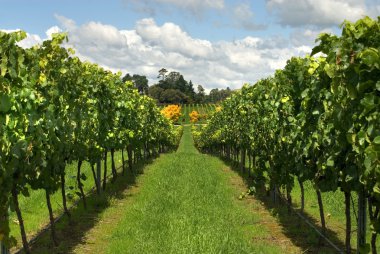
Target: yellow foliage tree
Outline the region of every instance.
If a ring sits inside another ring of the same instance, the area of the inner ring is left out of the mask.
[[[189,115],[190,117],[190,121],[191,123],[195,123],[199,120],[200,114],[196,111],[193,110]]]
[[[160,112],[167,118],[173,122],[178,122],[179,118],[181,115],[181,106],[177,105],[169,105],[165,107]]]

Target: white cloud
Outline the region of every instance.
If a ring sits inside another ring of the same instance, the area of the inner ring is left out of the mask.
[[[26,33],[26,38],[18,42],[17,45],[24,48],[30,48],[35,45],[40,44],[42,44],[43,40],[39,35],[34,34]],[[20,29],[0,29],[0,31],[7,33],[10,33],[22,30]],[[48,36],[48,32],[53,28],[49,28],[46,33]]]
[[[27,48],[29,48],[37,44],[41,44],[43,41],[40,37],[39,35],[31,34],[27,33],[27,37],[23,40],[17,43],[20,47]]]
[[[282,68],[290,57],[310,53],[311,49],[309,45],[300,43],[295,46],[290,45],[289,41],[282,37],[261,38],[249,36],[239,40],[212,42],[191,37],[178,26],[172,23],[168,23],[158,26],[153,19],[143,19],[137,22],[135,28],[130,30],[119,30],[115,27],[97,22],[89,22],[82,25],[75,25],[75,21],[60,16],[61,24],[68,31],[69,41],[66,46],[74,48],[77,54],[81,59],[97,63],[102,66],[115,72],[120,70],[126,73],[146,75],[151,84],[157,82],[158,69],[165,68],[171,71],[178,71],[183,74],[186,80],[191,80],[195,86],[199,84],[203,85],[207,91],[213,88],[240,88],[242,84],[248,82],[253,83],[259,79],[273,74],[275,69]],[[48,37],[52,32],[62,30],[58,27],[51,27],[46,33]],[[34,37],[36,42],[42,42],[41,38],[29,35],[28,46]]]
[[[14,32],[19,31],[22,29],[0,29],[0,31],[7,33],[11,33]]]
[[[75,21],[72,20],[68,18],[61,15],[55,14],[54,13],[54,17],[60,22],[64,29],[68,30],[72,30],[76,28],[76,24]]]
[[[354,21],[361,18],[368,13],[368,8],[365,0],[321,0],[317,1],[313,0],[305,0],[301,1],[297,0],[267,0],[267,8],[271,11],[278,15],[278,22],[283,25],[287,25],[295,27],[298,27],[306,25],[310,25],[322,27],[328,27],[341,24],[346,19],[352,21]],[[379,15],[378,11],[377,15]]]
[[[50,28],[45,32],[47,33],[45,33],[48,39],[51,39],[52,38],[52,34],[57,33],[63,32],[62,31],[62,29],[57,26],[54,26]]]
[[[213,53],[212,45],[209,41],[191,38],[186,32],[182,31],[180,27],[172,23],[166,23],[160,27],[156,25],[153,19],[144,19],[137,22],[136,33],[146,42],[153,46],[156,46],[174,52],[176,52],[188,57],[207,57]]]
[[[118,49],[126,46],[127,42],[126,37],[118,30],[114,27],[109,25],[105,25],[98,22],[90,22],[82,26],[73,30],[67,30],[73,34],[72,42],[74,43],[81,44],[83,40],[88,46],[93,47],[93,46],[100,47],[105,46],[112,49]]]

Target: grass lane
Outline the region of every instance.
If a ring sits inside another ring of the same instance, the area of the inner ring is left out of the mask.
[[[239,194],[247,189],[243,179],[218,158],[198,153],[194,146],[190,131],[190,126],[186,126],[178,151],[162,155],[151,163],[141,167],[140,172],[145,172],[135,177],[129,174],[126,178],[119,178],[100,199],[94,196],[89,199],[90,205],[88,210],[84,211],[81,205],[73,211],[73,217],[70,222],[65,219],[57,225],[60,244],[57,248],[52,245],[49,234],[45,234],[33,247],[33,253],[172,253],[292,253],[303,253],[304,249],[299,247],[284,234],[284,229],[277,220],[253,195],[239,201]]]
[[[282,253],[283,251],[276,243],[260,242],[252,243],[251,237],[265,238],[270,235],[268,230],[263,226],[257,223],[260,219],[258,214],[254,214],[236,201],[237,191],[232,188],[228,176],[220,169],[226,166],[218,159],[207,155],[199,154],[193,145],[190,127],[186,127],[178,152],[161,156],[149,169],[149,177],[145,178],[139,194],[135,196],[135,200],[125,210],[123,216],[106,238],[107,246],[103,246],[105,253]]]

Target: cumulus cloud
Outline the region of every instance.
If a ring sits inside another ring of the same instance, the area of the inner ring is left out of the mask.
[[[58,14],[54,14],[54,16],[60,23],[63,27],[64,29],[68,30],[72,30],[76,28],[76,24],[75,21],[72,20],[68,18]]]
[[[276,14],[280,24],[294,27],[298,27],[306,25],[309,25],[321,27],[328,27],[341,24],[345,19],[347,20],[354,21],[361,18],[368,13],[368,8],[365,0],[319,0],[321,1],[307,0],[302,1],[296,0],[267,0],[267,8]],[[375,15],[379,15],[378,11]]]
[[[179,71],[188,80],[192,80],[195,85],[202,84],[208,91],[213,88],[240,88],[242,84],[248,82],[253,83],[259,79],[273,74],[275,70],[284,66],[290,57],[310,53],[311,49],[310,45],[291,45],[287,39],[280,36],[265,38],[250,36],[237,40],[212,42],[191,37],[177,25],[172,23],[165,23],[159,27],[153,19],[144,19],[137,21],[135,27],[129,30],[120,30],[113,26],[95,22],[89,22],[78,26],[72,20],[59,16],[60,27],[52,27],[45,32],[48,37],[54,32],[63,30],[63,26],[68,33],[69,41],[65,46],[74,48],[77,54],[81,59],[97,63],[102,66],[115,72],[120,70],[124,73],[139,74],[147,76],[151,84],[156,83],[158,70],[165,68],[171,71]],[[34,38],[36,42],[42,42],[41,38],[30,35],[26,44],[30,45]]]
[[[50,28],[45,32],[47,33],[45,33],[48,39],[51,39],[52,38],[52,34],[57,33],[63,32],[62,31],[62,29],[57,26],[54,26]]]
[[[39,35],[31,34],[27,33],[27,37],[23,40],[17,43],[20,47],[27,48],[29,48],[37,44],[41,44],[43,41]]]
[[[166,23],[160,27],[156,25],[155,21],[152,19],[144,19],[137,22],[136,31],[139,36],[146,42],[153,46],[156,46],[168,50],[172,52],[176,52],[188,57],[206,57],[210,56],[213,52],[212,46],[210,42],[206,40],[194,39],[189,36],[186,32],[182,31],[180,27],[172,23]]]
[[[17,43],[20,46],[24,48],[29,48],[35,45],[40,44],[44,41],[39,35],[35,34],[26,33],[26,35],[27,37],[23,40]],[[52,34],[62,32],[62,29],[57,26],[53,26],[46,30],[45,35],[46,33],[46,38],[44,39],[50,39],[52,38]],[[19,31],[22,29],[0,29],[0,31],[1,31],[9,33],[17,31]]]
[[[41,44],[43,41],[39,35],[34,34],[26,33],[27,37],[23,40],[17,43],[20,47],[27,48],[29,48],[37,44]],[[0,31],[8,33],[17,32],[15,31],[19,31],[22,29],[0,29]]]

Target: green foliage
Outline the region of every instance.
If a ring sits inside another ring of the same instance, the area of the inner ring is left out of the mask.
[[[160,113],[153,100],[146,96],[140,95],[131,82],[122,82],[120,73],[114,74],[92,63],[82,62],[71,54],[72,51],[61,46],[62,42],[67,40],[66,34],[55,34],[51,40],[46,40],[42,44],[29,49],[23,49],[15,44],[27,35],[23,32],[5,33],[0,31],[0,94],[0,215],[0,237],[10,244],[8,219],[6,217],[10,203],[9,198],[11,190],[15,190],[18,194],[27,195],[28,185],[35,189],[45,189],[50,195],[60,187],[60,176],[65,173],[66,164],[76,160],[88,161],[92,165],[99,161],[105,150],[116,149],[123,149],[131,145],[136,152],[148,147],[158,150],[160,146],[174,146],[178,138],[173,126]]]
[[[148,93],[149,86],[148,85],[148,80],[146,77],[146,76],[135,74],[134,73],[132,77],[128,72],[122,79],[122,80],[125,84],[126,81],[132,81],[133,84],[140,94],[144,94],[147,95]]]
[[[49,219],[47,215],[47,206],[44,202],[45,196],[45,191],[42,189],[30,190],[29,189],[30,197],[20,196],[19,200],[20,204],[20,208],[23,214],[27,237],[31,237],[37,234],[41,229],[41,227],[49,223]],[[78,184],[76,179],[77,167],[77,162],[73,161],[72,163],[67,165],[65,169],[66,179],[66,195],[68,199],[68,205],[70,206],[74,204],[77,200],[81,198],[81,194],[78,190]],[[81,168],[82,176],[82,186],[86,194],[94,187],[93,181],[89,178],[92,178],[91,166],[88,162],[84,162]],[[11,230],[10,234],[16,238],[17,242],[16,249],[21,248],[22,247],[20,231],[17,223],[17,215],[12,211],[9,215],[10,227]],[[59,216],[64,212],[62,206],[62,194],[58,191],[51,195],[51,199],[54,216]],[[122,165],[121,158],[121,152],[115,152],[115,159],[116,167],[118,168]],[[109,168],[111,165],[111,156],[109,152],[107,163]],[[91,198],[91,195],[87,195],[88,198]],[[79,207],[83,208],[80,202]],[[88,209],[90,210],[95,209],[95,207]],[[47,238],[50,240],[49,235]],[[87,180],[83,179],[87,178]]]
[[[290,59],[283,70],[278,70],[273,77],[261,80],[252,86],[246,85],[239,92],[222,102],[222,111],[216,112],[205,127],[194,129],[195,144],[203,151],[219,151],[231,148],[242,149],[253,155],[256,178],[264,181],[265,187],[280,186],[291,189],[295,176],[302,181],[311,180],[316,188],[322,191],[334,191],[338,188],[346,192],[365,190],[367,196],[371,201],[370,209],[380,208],[380,147],[379,143],[380,127],[380,95],[379,90],[380,68],[380,19],[374,20],[367,17],[354,23],[344,22],[341,37],[323,34],[318,38],[319,44],[313,49],[312,54],[321,52],[326,56],[317,58],[310,57]],[[374,226],[380,219],[378,215],[370,218]]]
[[[200,103],[219,103],[233,94],[234,91],[228,87],[225,89],[219,89],[217,88],[211,89],[209,95],[205,95],[203,98],[203,101],[197,101]]]
[[[185,104],[181,105],[181,115],[180,122],[184,124],[191,124],[190,117],[189,113],[190,114],[193,110],[199,113],[197,124],[204,124],[206,123],[208,118],[212,115],[215,110],[216,106],[215,104],[200,104],[196,103],[198,104]]]
[[[190,81],[186,81],[183,76],[178,72],[171,72],[168,74],[166,69],[162,68],[159,72],[158,78],[161,78],[158,83],[154,85],[149,88],[149,95],[160,103],[167,103],[178,104],[189,103],[193,102],[195,98],[195,94],[192,82]]]

